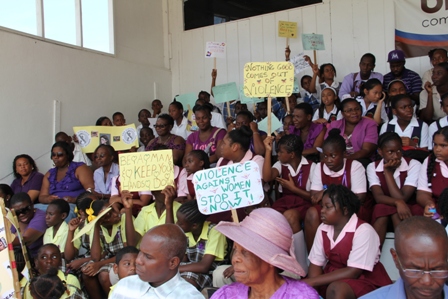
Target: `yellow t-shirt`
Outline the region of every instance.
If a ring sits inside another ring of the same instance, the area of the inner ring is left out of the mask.
[[[223,261],[227,253],[227,242],[226,237],[215,229],[214,227],[209,230],[210,221],[205,221],[202,230],[201,234],[197,242],[194,238],[191,232],[185,233],[188,238],[188,247],[195,247],[200,240],[206,241],[204,255],[207,254],[215,256],[215,261]],[[198,261],[190,261],[193,262],[200,262]]]
[[[134,222],[134,226],[135,230],[142,236],[149,230],[154,227],[158,225],[165,224],[166,220],[166,209],[162,214],[160,218],[158,217],[157,212],[155,207],[155,203],[153,203],[148,206],[142,208]],[[174,222],[177,223],[177,211],[181,205],[181,204],[175,201],[174,200],[173,205]]]
[[[54,237],[54,227],[49,227],[45,232],[43,238],[43,244],[53,243],[53,244],[57,245],[61,252],[62,254],[65,250],[65,247],[69,228],[67,223],[64,220],[60,226]]]
[[[68,295],[66,291],[60,298],[60,299],[64,299],[69,297],[74,294],[77,290],[76,288],[81,289],[79,281],[75,275],[69,274],[67,276],[60,270],[59,270],[57,275],[61,280],[61,281],[66,283],[66,286],[69,292],[69,294]],[[25,299],[32,299],[32,297],[30,292],[29,283],[27,283],[24,288],[23,290],[23,294],[22,298]]]

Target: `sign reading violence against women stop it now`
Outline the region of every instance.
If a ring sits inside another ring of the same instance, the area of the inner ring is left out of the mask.
[[[257,97],[286,97],[291,95],[294,87],[294,67],[292,63],[288,62],[251,62],[244,65],[244,92],[245,96],[250,98]]]
[[[174,184],[174,168],[173,163],[172,150],[158,150],[156,151],[151,151],[119,154],[119,159],[121,190],[136,191],[150,191],[163,190],[166,186]]]
[[[193,182],[195,190],[198,206],[201,213],[207,215],[244,207],[258,204],[263,200],[264,196],[259,166],[254,161],[248,161],[244,163],[237,163],[230,165],[199,171],[194,174]]]

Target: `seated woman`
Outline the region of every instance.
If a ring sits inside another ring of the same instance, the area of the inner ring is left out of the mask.
[[[302,154],[306,158],[315,162],[319,161],[319,156],[317,148],[322,146],[326,130],[325,126],[322,124],[314,123],[312,120],[314,112],[310,104],[305,103],[301,103],[294,107],[294,112],[293,117],[294,127],[289,127],[289,133],[299,136],[304,144],[304,148]]]
[[[223,262],[227,254],[227,244],[226,237],[214,229],[214,225],[206,221],[207,215],[201,214],[196,201],[190,201],[183,204],[177,212],[177,225],[182,228],[186,235],[188,240],[188,247],[185,256],[179,268],[179,272],[184,279],[201,291],[205,287],[211,287],[212,283],[211,272],[219,265]]]
[[[305,283],[280,275],[281,269],[299,276],[305,275],[301,265],[295,260],[292,241],[292,231],[286,219],[278,212],[269,208],[260,208],[255,210],[240,223],[221,222],[214,228],[230,239],[234,241],[232,260],[235,278],[237,282],[220,288],[213,294],[212,299],[221,299],[230,298],[235,299],[258,298],[279,298],[286,299],[299,298],[315,299],[319,298],[317,292]]]
[[[69,202],[71,211],[71,215],[65,219],[67,222],[75,217],[74,212],[76,200],[76,197],[85,191],[93,191],[94,187],[93,173],[91,169],[82,162],[73,162],[73,153],[67,142],[57,142],[52,146],[51,153],[51,158],[55,166],[46,173],[43,179],[42,186],[38,199],[40,204],[36,205],[36,208],[46,211],[47,206],[53,199],[62,198]]]
[[[341,120],[332,121],[327,127],[328,132],[334,128],[340,129],[341,135],[345,140],[346,144],[346,158],[350,160],[357,160],[362,163],[365,168],[373,159],[375,151],[377,147],[378,136],[377,125],[372,119],[362,117],[362,108],[360,103],[356,100],[352,98],[348,98],[341,102],[341,108],[343,116]],[[325,138],[329,135],[327,134]]]
[[[47,228],[46,221],[46,212],[34,208],[31,199],[27,193],[22,192],[14,195],[11,199],[11,207],[16,213],[18,220],[22,239],[26,246],[27,246],[29,254],[32,260],[37,256],[37,252],[43,243],[43,236]],[[23,255],[21,251],[19,239],[15,238],[13,242],[15,254],[19,253]],[[15,233],[16,229],[12,228],[12,232]]]
[[[322,161],[318,163],[311,177],[311,199],[313,206],[309,208],[304,219],[305,223],[304,225],[306,244],[309,253],[313,244],[315,235],[319,225],[321,224],[321,202],[325,191],[330,184],[340,184],[350,189],[358,198],[364,204],[366,197],[366,177],[365,170],[362,164],[355,160],[349,160],[345,158],[346,146],[345,142],[338,129],[333,129],[329,132],[329,136],[325,140],[322,149]],[[367,212],[370,216],[371,211]],[[361,212],[358,214],[365,214]]]
[[[243,126],[249,127],[252,131],[252,136],[250,140],[250,149],[254,154],[264,156],[265,151],[263,141],[267,136],[266,132],[260,131],[258,130],[258,126],[256,122],[252,113],[248,111],[244,110],[237,113],[235,122],[230,124],[228,127],[228,132],[235,129],[239,129]]]
[[[371,163],[367,168],[367,173],[370,189],[377,204],[374,207],[371,223],[378,234],[380,238],[380,245],[384,243],[388,225],[391,220],[394,228],[403,220],[412,216],[412,210],[415,203],[415,193],[418,182],[418,176],[421,169],[421,164],[416,160],[407,158],[403,158],[402,149],[402,139],[397,133],[391,132],[386,132],[380,135],[378,143],[378,152],[382,159]]]
[[[220,157],[218,150],[223,138],[226,134],[226,131],[217,127],[213,127],[211,124],[211,120],[212,116],[211,112],[213,108],[212,104],[206,103],[202,105],[197,105],[192,109],[195,115],[195,119],[199,130],[194,132],[187,137],[185,152],[185,156],[192,150],[202,150],[208,154],[210,163],[214,165]]]
[[[383,124],[380,131],[380,135],[386,132],[396,132],[401,138],[404,152],[403,155],[420,161],[421,163],[428,156],[429,152],[428,153],[429,142],[428,125],[414,116],[413,108],[414,104],[409,95],[398,95],[391,98],[391,106],[394,117],[393,119]]]
[[[16,179],[12,182],[11,187],[14,193],[25,192],[29,195],[33,203],[37,200],[42,186],[43,174],[39,173],[35,162],[30,156],[25,154],[22,154],[15,157],[13,163],[13,172]]]
[[[253,154],[250,148],[250,141],[252,136],[252,132],[250,128],[246,126],[243,126],[239,129],[233,130],[226,134],[220,146],[220,150],[222,157],[217,161],[216,167],[234,164],[235,163],[243,163],[249,161],[255,162],[258,166],[261,179],[262,177],[262,170],[264,159],[262,156]],[[232,221],[230,210],[211,215],[207,220],[216,224],[222,221]],[[239,219],[242,220],[246,216],[243,207],[237,210]]]
[[[146,148],[147,152],[148,151],[154,150],[156,146],[162,144],[167,146],[167,148],[172,149],[173,155],[174,165],[182,165],[182,160],[184,155],[185,149],[185,141],[182,137],[172,134],[171,131],[174,125],[174,119],[170,115],[166,114],[161,114],[157,119],[156,123],[154,126],[158,135],[159,136],[150,141]]]
[[[319,226],[309,257],[311,263],[309,267],[308,278],[303,281],[317,289],[322,297],[329,299],[339,298],[350,299],[358,298],[373,290],[392,283],[385,269],[379,260],[380,255],[378,235],[372,227],[358,218],[356,214],[360,207],[360,202],[356,195],[344,186],[331,184],[323,194],[321,215],[323,224]]]
[[[94,155],[94,161],[98,167],[94,172],[94,177],[95,191],[98,198],[104,199],[108,199],[111,197],[112,181],[114,177],[119,175],[119,168],[118,164],[114,163],[115,155],[115,150],[112,146],[103,144],[98,146],[95,150]]]

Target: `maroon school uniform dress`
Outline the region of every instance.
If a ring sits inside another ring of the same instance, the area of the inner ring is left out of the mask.
[[[440,195],[447,186],[448,184],[448,178],[446,178],[442,175],[441,170],[440,163],[436,162],[434,166],[433,175],[432,179],[431,177],[431,182],[432,198],[438,210],[438,211],[440,215],[440,211],[438,207],[438,199]],[[419,206],[421,210],[421,211],[423,215],[423,207]]]
[[[353,240],[355,232],[347,232],[342,240],[332,249],[331,248],[330,240],[325,231],[322,231],[323,245],[326,257],[328,261],[324,269],[324,274],[332,272],[339,269],[346,268],[350,253],[353,246]],[[372,272],[365,270],[362,273],[357,279],[344,279],[340,281],[347,283],[353,290],[357,298],[370,292],[378,288],[391,284],[392,282],[387,273],[384,267],[379,260],[373,268]],[[327,286],[317,287],[317,289],[320,295],[325,298]],[[356,229],[362,224],[366,222],[358,218]]]
[[[213,224],[217,224],[221,221],[233,222],[231,211],[225,211],[219,213],[213,214],[208,217],[207,220]],[[245,212],[245,208],[238,208],[240,209],[236,209],[239,221],[241,221],[247,216]],[[192,188],[194,193],[194,188],[192,182],[187,180],[187,184],[190,195],[192,194],[190,188]],[[228,164],[230,160],[223,158],[223,159],[218,167],[224,166]],[[254,154],[252,154],[252,158],[250,159],[251,161],[254,156]]]
[[[283,187],[282,197],[276,201],[271,207],[281,213],[283,213],[287,210],[291,209],[295,209],[299,211],[301,219],[304,219],[308,208],[312,206],[311,202],[303,199],[299,196],[288,189]],[[295,176],[291,176],[293,180],[296,187],[302,190],[306,191],[306,187],[310,173],[312,161],[307,160],[308,164],[302,165],[299,173]],[[290,180],[289,179],[290,172],[287,166],[281,165],[281,177],[286,180]]]
[[[391,206],[386,204],[377,203],[374,207],[371,223],[373,224],[378,218],[383,217],[389,216],[397,213],[397,209],[395,206]],[[420,206],[416,203],[415,194],[408,200],[407,205],[411,211],[412,215],[419,215],[419,216],[423,215],[423,211]],[[383,172],[376,171],[376,175],[378,176],[380,182],[380,186],[382,190],[384,195],[391,196],[387,184],[385,177]],[[407,175],[407,171],[402,171],[399,176],[401,189],[403,188]],[[404,158],[408,166],[411,160],[411,159],[407,158]],[[378,166],[381,160],[375,162],[375,168]]]

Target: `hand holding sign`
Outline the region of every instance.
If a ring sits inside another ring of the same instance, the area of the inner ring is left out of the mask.
[[[244,163],[236,163],[231,165],[199,171],[194,174],[193,182],[196,194],[197,201],[200,212],[207,215],[258,204],[263,200],[264,195],[259,166],[254,161],[249,161]]]

